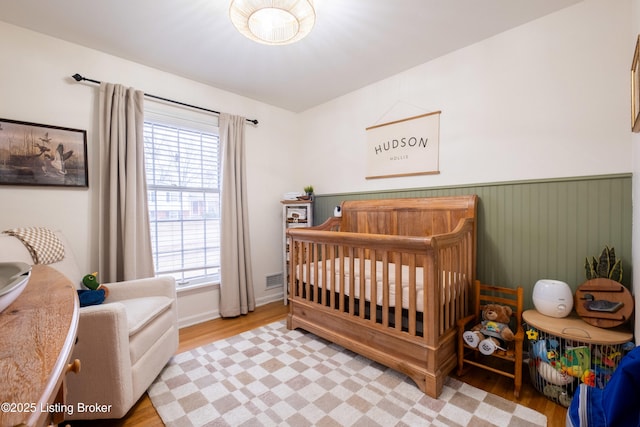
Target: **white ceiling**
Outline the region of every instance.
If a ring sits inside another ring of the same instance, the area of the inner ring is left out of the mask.
[[[297,44],[285,46],[267,46],[252,42],[235,31],[228,18],[229,0],[118,0],[101,1],[80,0],[2,0],[0,20],[111,54],[295,112],[302,111],[450,52],[576,3],[582,0],[315,0],[317,22],[311,34]],[[108,79],[108,76],[84,76],[96,79]],[[68,70],[72,74],[83,70]]]

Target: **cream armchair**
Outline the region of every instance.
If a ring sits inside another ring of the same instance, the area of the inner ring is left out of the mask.
[[[178,348],[178,333],[175,282],[173,278],[150,278],[109,284],[109,295],[103,304],[81,308],[78,329],[78,339],[71,359],[81,360],[81,370],[79,374],[69,374],[66,379],[67,389],[66,403],[77,409],[80,403],[106,405],[109,410],[105,412],[80,412],[76,410],[71,414],[66,414],[65,419],[121,418],[127,413],[151,384]],[[0,262],[19,261],[32,264],[32,257],[19,239],[5,234],[0,234]],[[55,232],[65,247],[65,256],[63,260],[49,265],[66,275],[80,289],[81,277],[90,272],[80,272],[69,246],[61,233]]]

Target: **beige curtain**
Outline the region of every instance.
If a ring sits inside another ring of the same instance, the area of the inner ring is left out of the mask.
[[[104,283],[150,277],[155,274],[153,263],[148,216],[146,179],[145,174],[143,128],[143,105],[144,93],[121,85],[102,83],[100,87],[99,120],[100,164],[99,203],[99,279]]]
[[[255,302],[252,276],[246,184],[245,157],[245,118],[222,113],[219,118],[219,132],[221,148],[221,272],[220,299],[220,316],[225,317],[232,317],[247,313],[255,309]]]

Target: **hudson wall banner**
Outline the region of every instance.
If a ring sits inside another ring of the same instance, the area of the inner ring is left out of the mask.
[[[406,176],[439,173],[439,121],[441,110],[430,113],[365,128],[367,132],[366,145],[367,153],[366,157],[367,161],[366,179]]]

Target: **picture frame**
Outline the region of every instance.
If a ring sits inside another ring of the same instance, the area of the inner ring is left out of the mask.
[[[0,118],[0,185],[60,186],[65,187],[88,187],[87,148],[87,134],[86,130],[75,129]]]
[[[639,34],[635,47],[631,69],[631,123],[632,131],[636,133],[640,132],[640,36]]]

